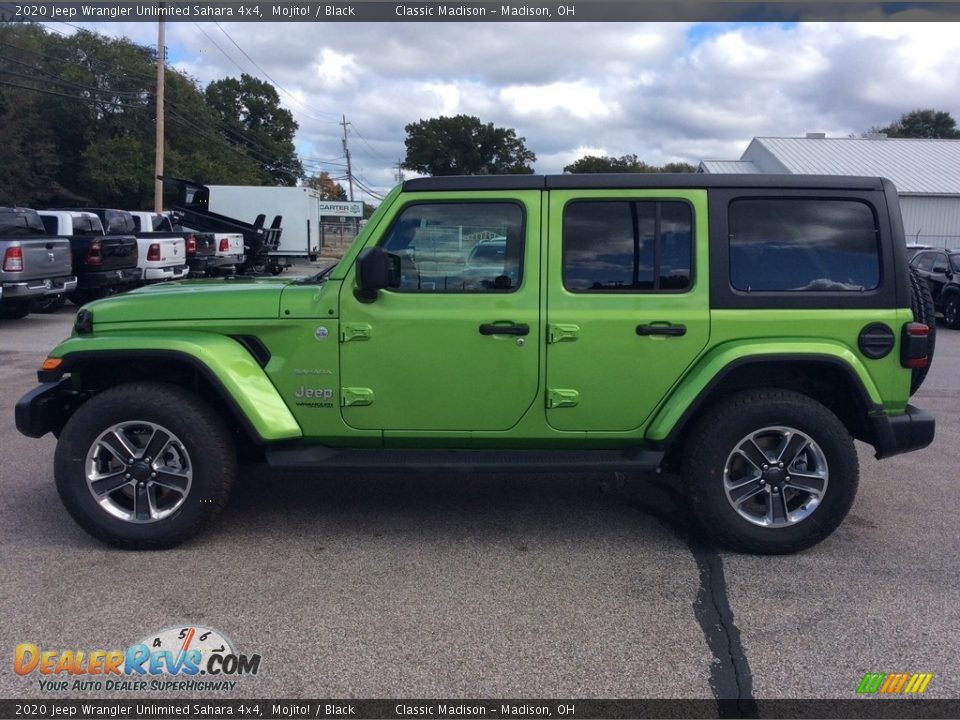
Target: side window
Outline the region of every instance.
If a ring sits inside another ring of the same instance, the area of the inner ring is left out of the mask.
[[[729,206],[730,281],[733,288],[742,291],[781,291],[794,292],[847,291],[856,292],[877,289],[880,279],[880,264],[877,223],[873,210],[866,203],[851,200],[802,198],[751,198],[732,201]]]
[[[913,264],[917,268],[925,271],[929,271],[933,268],[934,253],[921,253]]]
[[[689,205],[679,201],[572,201],[564,208],[563,231],[563,285],[572,292],[624,292],[684,291],[690,289],[692,274],[692,213]]]
[[[51,235],[55,235],[58,228],[57,219],[58,218],[44,215],[40,217],[45,229],[45,233]]]
[[[524,211],[519,204],[507,201],[492,202],[436,203],[429,202],[412,204],[403,210],[381,244],[388,251],[401,258],[401,285],[397,290],[419,292],[480,292],[513,291],[520,285],[522,278],[523,236]]]
[[[949,268],[946,255],[942,253],[936,253],[934,256],[932,268],[932,272],[940,274],[946,274]]]

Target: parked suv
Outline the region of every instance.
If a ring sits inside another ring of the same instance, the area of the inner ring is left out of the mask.
[[[960,329],[960,250],[924,250],[915,255],[910,264],[929,285],[936,310],[943,314],[945,324],[954,329]]]
[[[929,294],[908,268],[896,189],[878,178],[738,175],[562,175],[416,179],[393,189],[337,266],[300,280],[237,278],[144,289],[89,305],[78,313],[73,336],[53,349],[39,373],[42,384],[19,401],[16,425],[26,436],[58,435],[54,464],[57,488],[70,514],[95,537],[124,548],[161,548],[183,542],[217,514],[230,497],[240,449],[277,467],[309,468],[327,474],[422,470],[678,472],[699,522],[728,547],[758,553],[786,553],[808,548],[838,527],[854,500],[859,474],[854,438],[872,445],[878,459],[924,447],[934,439],[934,418],[908,403],[929,365],[933,319]],[[476,267],[489,269],[488,282],[476,282]]]

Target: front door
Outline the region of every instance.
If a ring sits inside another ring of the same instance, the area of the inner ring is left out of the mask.
[[[341,294],[341,402],[343,419],[351,428],[408,431],[448,431],[455,436],[474,431],[497,431],[511,429],[537,400],[540,339],[540,191],[505,191],[500,194],[485,192],[483,201],[471,200],[469,194],[456,192],[423,194],[396,210],[378,244],[401,259],[401,287],[380,291],[374,301],[363,302],[352,293],[356,285],[354,270],[347,275]]]
[[[546,414],[550,426],[562,431],[619,432],[639,429],[709,340],[709,307],[707,261],[707,200],[705,190],[582,190],[551,192],[549,218]]]

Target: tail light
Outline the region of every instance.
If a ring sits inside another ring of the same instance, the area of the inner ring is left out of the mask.
[[[149,246],[147,257],[147,261],[160,261],[161,259],[160,245],[158,243],[154,243]]]
[[[219,252],[224,253],[229,251],[229,239],[225,237],[220,239],[219,246]]]
[[[2,266],[4,272],[19,272],[23,271],[23,253],[21,247],[10,247],[5,251]]]
[[[908,368],[925,368],[929,363],[929,341],[930,329],[928,325],[922,323],[913,322],[904,324],[902,339],[901,366]]]
[[[189,256],[196,255],[197,245],[196,237],[192,234],[185,237],[185,246],[186,254]]]
[[[89,265],[102,265],[101,244],[100,240],[93,240],[89,246],[86,255],[85,263]]]

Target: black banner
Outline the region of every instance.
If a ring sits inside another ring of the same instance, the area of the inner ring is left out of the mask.
[[[85,2],[62,0],[58,2],[0,2],[0,21],[42,22],[46,21],[155,22],[161,19],[170,22],[228,21],[235,22],[576,22],[699,21],[775,22],[881,20],[912,21],[943,21],[960,19],[960,2],[767,2],[749,2],[722,0],[559,0],[504,2],[476,1],[386,2],[379,0],[332,1],[302,0],[193,2],[185,0],[131,2],[122,0]]]
[[[344,718],[421,720],[495,718],[571,718],[575,720],[601,718],[713,718],[717,717],[804,718],[960,718],[960,699],[901,700],[861,698],[840,700],[752,700],[747,703],[734,700],[590,700],[566,699],[476,700],[432,700],[414,699],[392,700],[357,700],[341,699],[319,700],[257,700],[142,699],[126,700],[0,700],[0,718],[107,718],[137,720],[162,720],[182,718],[260,718],[271,719]]]

